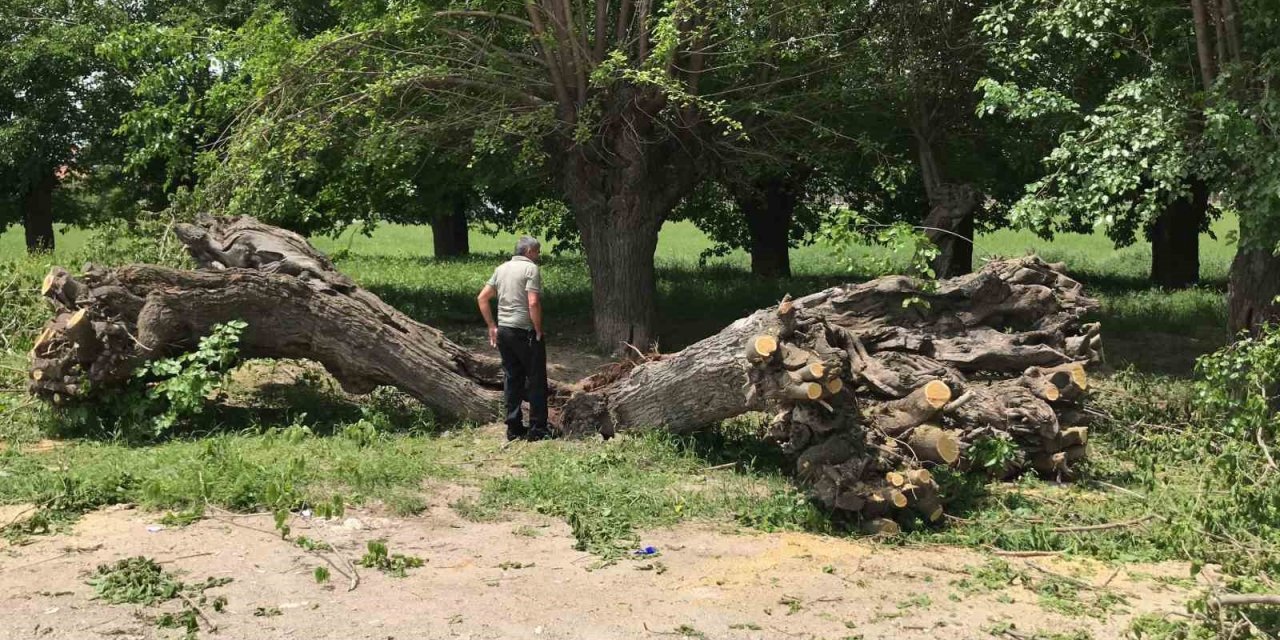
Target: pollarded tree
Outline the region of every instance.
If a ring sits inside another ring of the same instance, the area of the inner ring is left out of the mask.
[[[317,113],[331,119],[376,105],[382,123],[420,133],[426,140],[450,140],[467,131],[475,158],[493,154],[516,159],[519,169],[551,184],[572,210],[591,272],[596,338],[605,349],[654,343],[655,278],[653,256],[661,223],[730,150],[749,144],[735,106],[753,102],[766,109],[774,96],[806,89],[793,76],[742,83],[759,61],[784,56],[805,76],[829,72],[840,64],[839,51],[828,46],[860,12],[856,8],[767,0],[708,2],[599,1],[587,2],[493,0],[465,5],[411,8],[316,38],[278,73],[279,84],[264,93],[257,109],[258,124],[244,122],[226,149],[227,157],[258,154],[254,135],[274,137],[273,153],[293,154],[298,147],[281,138],[305,134],[292,129]]]
[[[97,143],[110,135],[130,97],[104,60],[95,53],[95,48],[112,28],[128,19],[127,4],[86,0],[12,0],[0,14],[0,228],[16,222],[24,224],[28,251],[50,251],[54,246],[55,191],[63,178],[80,173],[97,151]]]

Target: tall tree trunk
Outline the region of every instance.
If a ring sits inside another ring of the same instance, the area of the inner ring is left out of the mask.
[[[771,176],[734,188],[734,199],[745,217],[749,231],[752,274],[765,278],[785,278],[791,275],[789,256],[789,236],[794,210],[800,197],[792,181],[782,176]]]
[[[622,353],[630,345],[643,351],[656,345],[656,279],[654,259],[660,227],[675,201],[668,202],[662,195],[670,185],[660,184],[644,170],[642,162],[617,168],[580,155],[573,158],[566,168],[566,194],[574,212],[587,260],[592,287],[593,321],[597,345],[608,353]]]
[[[1214,58],[1214,46],[1212,42],[1214,28],[1209,22],[1209,16],[1203,0],[1191,0],[1195,37],[1197,49],[1198,65],[1202,83],[1206,91],[1212,87],[1217,75],[1216,62]]]
[[[1276,241],[1268,234],[1260,235],[1256,229],[1242,221],[1240,232],[1240,246],[1230,268],[1228,299],[1228,318],[1229,328],[1233,335],[1243,331],[1255,334],[1263,324],[1280,322],[1280,305],[1275,302],[1280,293],[1280,256],[1276,255]]]
[[[1152,248],[1151,279],[1153,284],[1168,289],[1181,289],[1195,284],[1199,278],[1199,236],[1207,213],[1208,201],[1208,188],[1202,183],[1198,182],[1192,186],[1192,193],[1187,197],[1170,204],[1153,225],[1149,233]]]
[[[53,226],[53,192],[58,183],[56,176],[50,170],[32,186],[23,199],[23,218],[27,251],[32,254],[53,251],[55,241]]]
[[[930,198],[931,209],[924,222],[926,236],[938,247],[939,252],[932,263],[936,278],[949,278],[956,277],[972,272],[973,261],[974,214],[977,208],[979,194],[970,184],[939,184]]]
[[[454,205],[452,211],[437,216],[431,219],[430,224],[432,229],[434,254],[436,258],[449,258],[463,256],[469,254],[469,239],[466,214],[466,199],[459,199]]]
[[[655,324],[656,280],[654,257],[663,216],[653,211],[639,193],[611,197],[605,210],[578,208],[577,217],[591,278],[594,328],[598,346],[607,352],[616,353],[627,350],[627,344],[646,351],[657,344],[657,336]]]
[[[926,235],[940,250],[931,265],[937,278],[951,278],[972,272],[973,252],[974,217],[978,203],[978,193],[971,185],[947,183],[943,178],[943,173],[934,151],[934,135],[927,119],[922,119],[914,130],[918,148],[918,156],[923,184],[930,209],[923,222]]]

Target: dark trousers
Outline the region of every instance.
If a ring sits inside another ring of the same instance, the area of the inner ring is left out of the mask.
[[[522,414],[522,402],[528,400],[530,407],[529,429],[535,433],[545,433],[547,429],[547,383],[545,341],[537,340],[535,331],[499,326],[497,341],[504,371],[504,395],[508,433],[512,435],[523,435],[525,431]]]

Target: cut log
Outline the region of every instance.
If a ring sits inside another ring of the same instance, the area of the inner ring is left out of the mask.
[[[1074,401],[1079,400],[1088,391],[1088,381],[1087,374],[1082,364],[1078,362],[1074,362],[1054,367],[1031,367],[1024,374],[1023,379],[1034,392],[1034,387],[1046,388],[1056,390],[1054,397],[1040,396],[1052,402],[1059,400]]]
[[[783,396],[789,399],[796,400],[807,400],[812,401],[817,400],[822,397],[824,390],[823,386],[815,382],[800,382],[783,386]]]
[[[801,380],[810,382],[823,380],[826,375],[826,366],[821,362],[811,362],[801,367],[798,371],[798,375]]]
[[[838,393],[843,389],[844,385],[843,381],[839,378],[833,378],[826,381],[824,385],[825,389],[825,396],[832,396]]]
[[[935,417],[951,399],[952,393],[947,384],[939,380],[931,380],[903,398],[886,402],[879,405],[871,415],[872,424],[886,435],[895,436],[915,427]]]
[[[907,441],[907,445],[918,460],[947,465],[953,465],[959,458],[959,441],[955,434],[934,425],[923,425],[913,429]]]
[[[944,510],[940,501],[936,495],[932,495],[913,503],[912,508],[919,513],[928,523],[936,523],[941,521],[944,516]]]
[[[905,474],[906,480],[912,484],[919,486],[925,486],[934,485],[934,480],[932,474],[926,469],[921,468],[919,469],[910,469]]]
[[[870,535],[877,536],[887,536],[896,535],[901,533],[901,526],[895,521],[891,519],[881,517],[870,519],[864,522],[862,527],[864,532]]]

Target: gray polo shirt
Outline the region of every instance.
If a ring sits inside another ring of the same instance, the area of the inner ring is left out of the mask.
[[[527,292],[541,292],[541,279],[539,266],[527,257],[516,255],[507,262],[497,267],[487,284],[496,288],[498,295],[498,309],[497,322],[499,326],[530,330],[534,329],[529,313]]]

